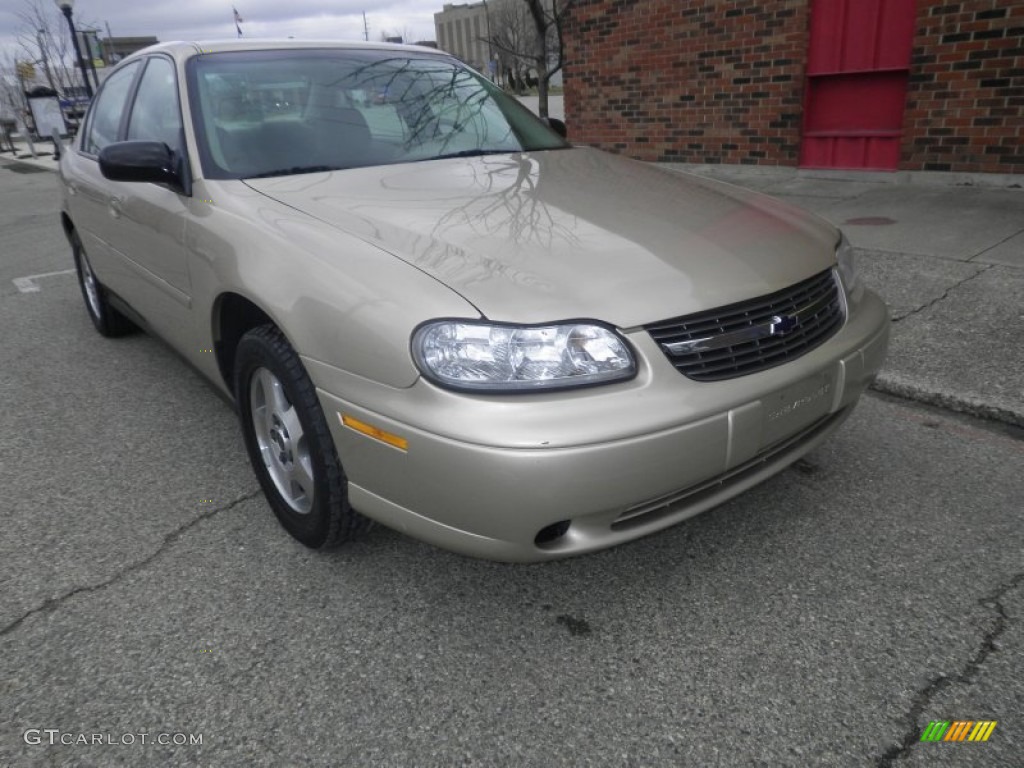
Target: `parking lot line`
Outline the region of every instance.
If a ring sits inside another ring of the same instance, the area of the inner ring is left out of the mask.
[[[38,274],[15,278],[12,281],[21,293],[27,293],[40,292],[41,288],[35,281],[41,278],[55,276],[59,275],[74,274],[75,269],[69,269],[58,271]]]

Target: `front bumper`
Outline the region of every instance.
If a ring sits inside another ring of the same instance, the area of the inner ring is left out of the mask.
[[[880,368],[887,348],[890,321],[884,303],[867,291],[842,329],[825,344],[782,366],[728,381],[698,384],[680,375],[643,330],[627,335],[638,354],[638,377],[633,381],[586,390],[526,396],[481,397],[444,391],[422,380],[404,391],[378,386],[306,359],[348,478],[352,507],[393,528],[436,545],[472,556],[519,562],[546,560],[598,550],[653,533],[718,504],[777,473],[818,444],[844,420]],[[393,447],[342,425],[344,414],[406,439],[407,450]],[[559,522],[565,533],[543,541]]]

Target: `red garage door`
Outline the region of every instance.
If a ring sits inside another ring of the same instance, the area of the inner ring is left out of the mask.
[[[899,158],[900,141],[916,9],[915,0],[812,0],[807,77],[805,96],[801,166],[811,168],[896,169]]]

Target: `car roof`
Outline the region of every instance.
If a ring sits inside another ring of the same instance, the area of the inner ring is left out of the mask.
[[[179,61],[183,61],[196,55],[212,53],[278,50],[329,49],[342,51],[347,50],[383,50],[413,52],[445,56],[449,55],[431,47],[385,43],[379,43],[359,41],[272,39],[227,39],[203,41],[178,41],[159,43],[136,52],[125,58],[123,63],[139,57],[159,52],[167,53]]]

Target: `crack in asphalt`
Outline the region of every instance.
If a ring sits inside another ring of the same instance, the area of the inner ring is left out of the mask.
[[[952,676],[938,675],[914,696],[906,719],[907,725],[902,740],[885,751],[876,761],[877,768],[890,768],[897,762],[909,756],[914,745],[920,742],[921,727],[918,721],[936,694],[955,684],[970,685],[990,655],[1001,650],[997,640],[1006,630],[1009,618],[1001,601],[1009,592],[1024,585],[1024,571],[997,587],[990,593],[980,598],[977,603],[996,612],[996,619],[991,629],[983,636],[978,649],[961,670]]]
[[[121,569],[105,580],[96,584],[76,587],[59,596],[46,599],[42,604],[31,609],[0,630],[0,637],[6,636],[15,630],[31,617],[38,614],[51,612],[59,608],[61,604],[78,595],[100,591],[112,585],[124,577],[145,567],[157,559],[185,534],[200,523],[207,520],[220,513],[225,512],[244,502],[260,495],[262,491],[258,489],[233,500],[223,506],[210,509],[197,516],[166,535],[158,547],[149,555]]]
[[[1005,243],[1024,233],[1024,229],[1018,230],[1020,231],[1015,232],[990,246],[985,248],[967,259],[967,263],[976,263],[974,260]]]
[[[990,264],[981,267],[978,271],[971,275],[958,281],[945,290],[941,295],[931,300],[923,305],[901,315],[892,317],[892,323],[895,324],[926,310],[949,297],[950,293],[966,283],[975,279],[986,272],[998,266],[994,264]]]

